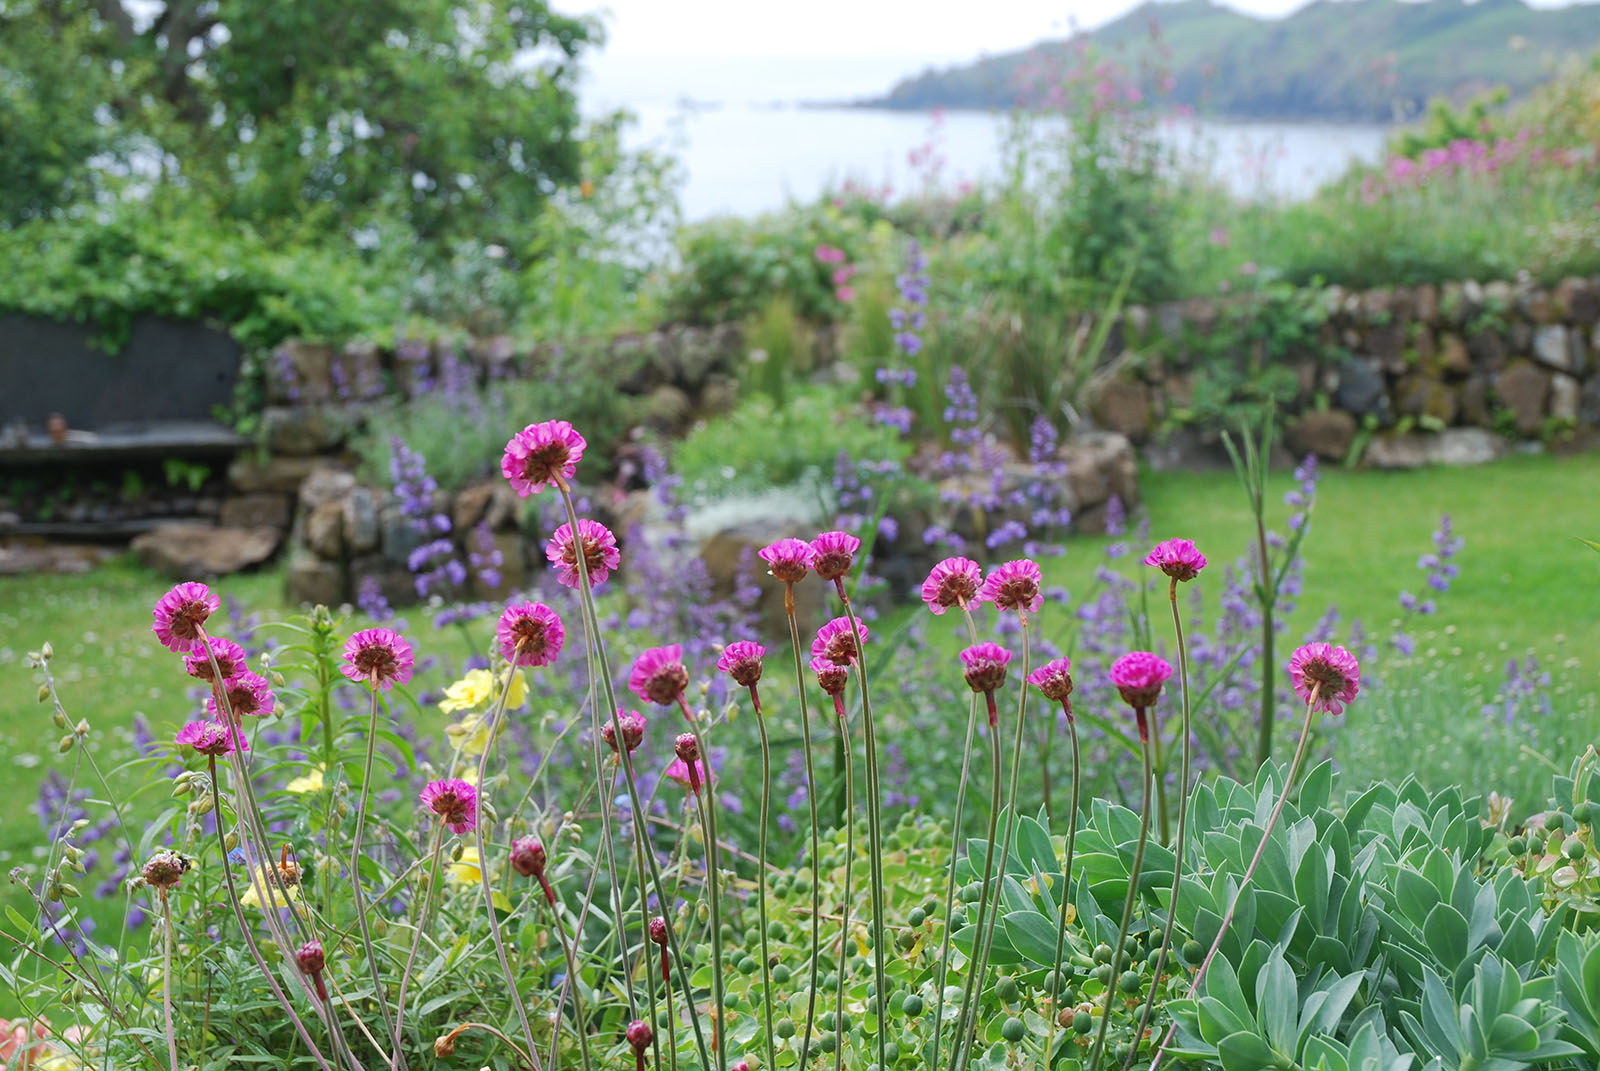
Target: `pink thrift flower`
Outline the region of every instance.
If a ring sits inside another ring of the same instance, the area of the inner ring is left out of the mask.
[[[683,733],[676,738],[674,748],[677,758],[664,770],[665,776],[684,785],[694,792],[698,792],[703,782],[709,781],[710,773],[704,757],[700,755],[696,738],[692,733]]]
[[[961,655],[964,676],[969,686],[974,692],[991,693],[1003,686],[1006,675],[1006,668],[1013,655],[1010,651],[993,642],[982,642],[962,650]]]
[[[836,697],[842,694],[846,686],[848,678],[848,668],[821,656],[811,658],[810,667],[815,674],[819,685],[826,694]]]
[[[852,634],[849,617],[840,616],[826,623],[818,632],[811,645],[812,658],[823,657],[840,666],[847,666],[854,663],[860,656],[862,646],[868,638],[869,633],[866,624],[856,621],[856,632]]]
[[[235,718],[247,716],[263,716],[273,713],[275,698],[268,683],[264,678],[250,670],[242,670],[224,684],[223,690],[227,703],[227,714]],[[218,708],[216,697],[213,693],[206,701],[208,713],[214,718],[222,718],[225,713]]]
[[[817,536],[810,545],[813,555],[812,567],[820,578],[826,581],[838,581],[848,573],[853,563],[854,556],[860,548],[861,542],[857,537],[842,531],[828,531]]]
[[[976,599],[982,585],[982,571],[977,562],[964,557],[950,557],[936,564],[922,585],[921,596],[933,614],[941,615],[949,608],[965,608]]]
[[[438,815],[453,833],[462,835],[476,829],[477,790],[473,785],[459,778],[449,778],[428,783],[421,792],[419,798],[424,807]]]
[[[1197,577],[1207,564],[1207,560],[1192,540],[1173,538],[1160,542],[1144,560],[1143,564],[1158,568],[1166,575],[1180,582],[1187,582]]]
[[[517,666],[536,667],[552,664],[559,655],[565,640],[564,625],[556,612],[544,604],[525,602],[509,606],[503,611],[496,628],[496,635],[503,658]]]
[[[1344,647],[1322,642],[1313,642],[1296,649],[1290,660],[1289,671],[1293,689],[1308,704],[1316,687],[1316,709],[1335,715],[1343,714],[1344,705],[1356,698],[1360,685],[1360,670],[1356,658]]]
[[[411,680],[414,664],[414,653],[409,643],[396,632],[387,628],[375,628],[356,632],[350,637],[343,649],[345,663],[341,668],[341,673],[351,680],[366,683],[381,691],[387,691],[397,684],[403,686]]]
[[[630,754],[641,745],[647,722],[643,715],[635,710],[619,710],[617,720],[621,727],[623,742]],[[615,725],[608,720],[602,725],[601,732],[602,738],[614,753],[618,751]]]
[[[524,877],[531,877],[544,874],[547,863],[547,852],[539,838],[529,836],[516,839],[512,844],[510,856],[511,865],[515,872]]]
[[[1120,657],[1113,663],[1110,673],[1111,679],[1126,703],[1140,710],[1153,706],[1161,692],[1163,683],[1171,677],[1173,670],[1170,664],[1153,653],[1139,651],[1126,654]]]
[[[1006,563],[990,573],[980,592],[979,601],[995,603],[997,609],[1036,612],[1041,608],[1043,600],[1041,592],[1042,576],[1040,568],[1033,560],[1021,559]]]
[[[189,675],[206,682],[215,683],[215,675],[212,665],[212,658],[208,656],[207,649],[215,656],[216,666],[222,680],[226,681],[245,669],[247,661],[246,653],[239,645],[228,639],[217,637],[208,637],[187,654],[184,660],[185,668]]]
[[[771,575],[782,583],[791,584],[804,579],[811,567],[814,556],[811,544],[799,539],[790,538],[780,540],[760,550],[757,555],[768,564]]]
[[[568,421],[554,420],[529,425],[507,442],[501,463],[501,472],[521,498],[540,492],[546,485],[556,486],[559,481],[570,481],[587,445],[585,440]]]
[[[614,534],[605,526],[588,518],[578,521],[585,563],[591,587],[599,587],[620,564],[620,555]],[[563,524],[555,532],[546,547],[547,560],[558,567],[558,582],[570,588],[579,588],[581,578],[578,567],[577,548],[572,537],[570,524]]]
[[[152,628],[162,645],[176,653],[187,653],[201,648],[204,624],[210,615],[220,608],[220,600],[204,583],[186,582],[178,584],[160,598],[154,607]]]
[[[761,677],[763,666],[762,660],[767,650],[762,644],[751,641],[736,641],[727,645],[717,663],[718,670],[727,673],[740,685],[747,688],[756,684]]]
[[[248,743],[240,732],[220,722],[199,720],[187,723],[175,736],[175,743],[180,747],[191,747],[196,753],[214,757],[226,756],[236,750],[249,751]]]
[[[1069,658],[1061,657],[1046,663],[1031,673],[1027,679],[1029,684],[1038,689],[1045,698],[1063,704],[1070,716],[1070,696],[1075,685],[1070,671],[1071,663]]]
[[[629,689],[642,700],[668,706],[679,701],[688,685],[688,673],[682,659],[682,645],[673,644],[667,646],[648,649],[641,653],[633,665],[629,682]]]

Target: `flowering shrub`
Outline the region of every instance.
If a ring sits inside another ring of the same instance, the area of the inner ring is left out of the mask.
[[[528,425],[506,444],[500,471],[520,496],[558,503],[564,526],[549,518],[551,582],[490,612],[494,634],[473,636],[473,614],[457,619],[473,659],[439,697],[419,692],[418,678],[439,655],[400,622],[352,631],[324,610],[279,628],[283,643],[261,657],[247,628],[221,637],[221,599],[202,583],[180,583],[154,605],[153,637],[210,706],[142,761],[142,790],[165,788],[174,803],[143,823],[103,778],[89,721],[72,722],[48,645],[29,656],[73,767],[41,863],[12,872],[35,912],[11,914],[3,980],[24,1015],[6,1044],[39,1067],[406,1067],[454,1057],[494,1066],[687,1067],[1101,1067],[1188,1060],[1230,1067],[1399,1065],[1580,1067],[1600,1049],[1590,976],[1600,965],[1593,918],[1600,783],[1592,748],[1556,786],[1557,807],[1522,831],[1456,788],[1429,794],[1412,781],[1335,793],[1333,765],[1308,761],[1314,725],[1363,712],[1365,655],[1318,638],[1279,663],[1246,638],[1222,662],[1200,635],[1186,641],[1178,588],[1210,584],[1215,568],[1190,540],[1163,540],[1142,561],[1143,578],[1166,584],[1176,664],[1157,652],[1151,621],[1079,615],[1077,662],[1044,636],[1045,577],[1036,560],[941,560],[920,585],[928,620],[955,621],[969,645],[934,671],[942,698],[904,671],[893,635],[857,616],[865,542],[847,530],[776,541],[759,556],[784,594],[789,637],[754,637],[748,619],[691,619],[679,588],[580,511],[571,483],[585,463],[586,437],[561,420]],[[1293,759],[1190,786],[1191,773],[1245,762],[1206,741],[1252,704],[1247,691],[1208,707],[1250,649],[1266,663],[1261,686],[1297,713]],[[959,692],[968,693],[967,729],[949,822],[907,814],[892,826],[897,740],[934,729]],[[74,877],[89,870],[88,840],[116,838],[129,863],[125,897],[152,922],[109,938],[84,927]],[[1033,809],[1022,789],[1040,714],[1071,742],[1071,795]],[[1085,742],[1093,766],[1122,768],[1121,749],[1134,751],[1143,777],[1113,801],[1083,793]],[[1291,576],[1315,489],[1307,478],[1272,569]],[[781,823],[777,763],[794,754],[804,810]],[[829,619],[800,623],[794,588],[822,585]],[[1457,544],[1446,529],[1422,568],[1439,591]],[[759,782],[734,742],[746,716],[758,730]],[[982,837],[964,826],[968,789],[988,788]],[[428,745],[426,701],[451,717],[444,749]],[[840,744],[828,781],[815,761],[813,727]],[[96,827],[78,779],[98,785],[113,828]],[[626,619],[594,594],[604,578],[609,600],[650,585]],[[1102,582],[1115,601],[1139,584],[1108,569]],[[824,826],[822,804],[839,795],[837,827]],[[795,845],[773,853],[773,830],[792,832]],[[1170,825],[1167,779],[1176,777],[1176,829]],[[753,853],[746,812],[759,799]]]

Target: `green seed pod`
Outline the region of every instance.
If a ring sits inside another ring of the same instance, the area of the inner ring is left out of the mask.
[[[52,719],[57,728],[64,729],[67,727],[67,718],[61,710],[58,708],[53,711]]]
[[[782,1039],[788,1039],[794,1037],[797,1032],[796,1025],[792,1019],[784,1018],[777,1021],[775,1025],[775,1031],[778,1037]]]
[[[753,957],[749,956],[745,956],[737,962],[737,969],[742,973],[746,975],[752,975],[759,970],[759,962]]]
[[[1112,969],[1110,963],[1104,963],[1096,967],[1093,973],[1093,977],[1103,985],[1109,983]]]
[[[1093,954],[1094,962],[1098,964],[1107,964],[1111,961],[1113,954],[1112,948],[1108,944],[1102,943],[1095,947]]]
[[[1020,988],[1015,978],[1008,976],[1002,976],[996,982],[995,991],[1000,1000],[1009,1003],[1014,1002],[1020,997]]]
[[[68,735],[62,737],[58,745],[58,751],[63,754],[71,750],[75,743],[76,739],[73,735]]]
[[[174,784],[171,793],[172,797],[180,797],[186,795],[192,791],[193,786],[191,782],[185,779],[179,779]]]
[[[924,1000],[918,995],[914,993],[906,996],[901,1009],[903,1014],[909,1018],[917,1018],[921,1016],[924,1010]]]
[[[837,1043],[837,1038],[836,1034],[830,1031],[819,1036],[816,1043],[819,1049],[824,1053],[831,1053],[835,1050]]]
[[[200,816],[210,812],[215,804],[210,796],[201,796],[190,802],[187,809],[190,814],[196,816]]]
[[[777,984],[786,984],[792,979],[792,971],[785,965],[781,963],[773,966],[771,972],[773,981]]]
[[[1093,1028],[1093,1018],[1088,1011],[1079,1010],[1074,1015],[1072,1026],[1074,1031],[1080,1035],[1087,1035]]]
[[[1146,960],[1148,965],[1153,968],[1156,966],[1161,956],[1161,950],[1159,949],[1152,949],[1149,953]]]
[[[1528,841],[1525,837],[1521,836],[1511,837],[1507,845],[1509,854],[1514,857],[1519,857],[1526,854],[1529,846]]]
[[[908,924],[914,927],[919,927],[923,925],[926,919],[926,913],[919,907],[912,910],[908,916]]]
[[[1585,851],[1585,846],[1581,838],[1575,835],[1567,838],[1563,846],[1564,853],[1569,860],[1576,861],[1583,859]]]
[[[1198,940],[1188,939],[1182,947],[1182,957],[1187,964],[1194,965],[1199,963],[1205,953],[1205,949]]]
[[[62,881],[59,886],[59,891],[61,896],[69,899],[81,897],[81,893],[76,886]]]
[[[1016,1017],[1010,1017],[1002,1024],[1001,1035],[1008,1043],[1015,1044],[1021,1042],[1026,1033],[1026,1027],[1022,1020]]]
[[[1121,976],[1119,982],[1119,988],[1125,993],[1131,994],[1139,991],[1142,986],[1142,977],[1136,970],[1127,970]]]

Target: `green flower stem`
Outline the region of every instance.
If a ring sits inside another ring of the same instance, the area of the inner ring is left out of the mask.
[[[1239,883],[1238,888],[1223,917],[1217,934],[1193,979],[1187,996],[1191,1000],[1198,994],[1207,972],[1228,932],[1239,900],[1250,883],[1275,829],[1305,756],[1317,702],[1320,696],[1321,682],[1316,682],[1313,686],[1307,702],[1306,712],[1299,739],[1284,785],[1269,816],[1260,842]],[[1174,1022],[1151,1060],[1150,1071],[1155,1071],[1175,1035],[1177,1026]]]
[[[567,969],[567,975],[557,1000],[556,1012],[550,1043],[549,1064],[552,1071],[558,1067],[557,1048],[559,1042],[561,1013],[567,991],[571,992],[576,1028],[579,1035],[581,1056],[584,1068],[588,1071],[593,1067],[588,1038],[588,1031],[583,1023],[579,1006],[578,969],[575,947],[575,935],[569,933],[564,921],[557,902],[547,904],[561,943]],[[537,1070],[537,1057],[535,1053],[535,1066]]]
[[[296,1031],[322,1071],[332,1071],[259,950],[252,930],[244,916],[233,875],[221,819],[222,813],[215,758],[208,757],[213,808],[217,816],[216,835],[231,906],[241,933],[251,956],[278,1002],[288,1016]]]
[[[885,913],[882,859],[881,801],[875,730],[866,665],[865,645],[859,641],[861,632],[841,577],[834,581],[845,611],[852,638],[858,649],[857,667],[860,685],[868,798],[869,867],[873,916],[872,925],[872,949],[877,1008],[873,1011],[879,1024],[876,1034],[877,1065],[881,1068],[888,1068],[887,1051],[888,992],[885,962]]]
[[[1174,873],[1158,957],[1150,988],[1130,1052],[1123,1068],[1131,1068],[1137,1057],[1139,1044],[1150,1024],[1157,992],[1169,956],[1173,930],[1180,899],[1182,874],[1185,858],[1191,760],[1191,709],[1185,643],[1177,597],[1178,579],[1174,577],[1170,580],[1169,595],[1179,659],[1182,706],[1182,754],[1180,772],[1178,828],[1175,850]]]
[[[444,824],[442,817],[435,825],[431,835],[427,854],[430,860],[428,878],[420,890],[420,896],[412,944],[401,976],[394,1017],[394,1060],[397,1064],[402,1058],[403,1043],[402,1033],[406,991],[427,924],[433,894],[439,883]],[[480,855],[480,870],[484,864]]]
[[[698,719],[691,714],[684,698],[680,695],[679,702],[690,722],[690,729],[696,741],[699,762],[703,775],[699,791],[694,793],[700,812],[701,827],[704,838],[712,952],[712,968],[711,972],[715,1027],[713,1035],[717,1071],[727,1071],[726,1041],[727,1031],[721,919],[720,847],[716,819],[716,805],[709,749]]]
[[[1089,1071],[1098,1071],[1102,1060],[1109,1023],[1116,1002],[1122,965],[1122,954],[1134,911],[1153,807],[1152,776],[1153,763],[1147,710],[1140,706],[1136,710],[1142,747],[1144,796],[1140,826],[1116,943],[1113,947],[1111,970],[1104,994],[1104,1008],[1099,1028],[1088,1062]]]
[[[1003,838],[1000,845],[999,876],[995,891],[995,908],[989,915],[986,928],[981,930],[982,950],[976,964],[976,991],[981,994],[1000,911],[1000,885],[1004,883],[1010,847],[1015,837],[1017,788],[1022,761],[1030,654],[1028,614],[1019,610],[1019,618],[1022,628],[1022,657],[1021,680],[1006,806],[1007,819]],[[975,1000],[972,1010],[972,1023],[962,1035],[963,1046],[957,1068],[964,1068],[970,1056],[972,1032],[975,1028],[978,1004]]]
[[[985,693],[989,714],[989,735],[991,746],[991,804],[986,839],[985,868],[974,931],[973,947],[969,956],[967,973],[963,983],[963,997],[957,1021],[957,1032],[951,1068],[959,1068],[969,1047],[968,1023],[975,1018],[975,992],[977,988],[977,961],[981,953],[981,939],[988,910],[995,859],[995,843],[1001,804],[1002,778],[998,716],[992,693]]]
[[[652,885],[666,925],[669,947],[684,994],[703,1067],[710,1067],[710,1059],[691,986],[669,910],[670,901],[666,896],[659,865],[653,854],[646,852],[645,858],[649,868]],[[620,741],[623,737],[606,650],[600,638],[592,589],[584,555],[578,554],[577,560],[580,576],[580,596],[600,668],[599,676],[616,737]],[[642,829],[647,820],[642,796],[638,788],[630,754],[625,746],[619,749],[628,789],[633,822]],[[573,533],[578,531],[578,520],[569,485],[558,478],[556,485],[561,496]]]
[[[766,1032],[767,1067],[776,1068],[776,1042],[774,1028],[773,999],[768,928],[769,923],[767,888],[768,827],[772,784],[770,744],[756,685],[752,684],[749,688],[759,733],[762,762],[762,794],[759,820],[757,886],[764,1013]]]
[[[171,1071],[178,1071],[179,1067],[173,1013],[171,985],[172,977],[173,941],[171,912],[167,889],[163,887],[159,892],[163,929],[163,1005],[165,1020],[165,1030]]]
[[[951,944],[951,923],[964,803],[969,781],[973,742],[979,709],[977,693],[972,693],[952,827],[950,856],[944,901],[943,928],[939,966],[935,979],[932,1050],[928,1067],[938,1069],[943,1030],[942,1015]],[[961,607],[972,644],[978,643],[975,625],[969,608],[963,600]]]
[[[811,950],[807,1010],[799,1066],[807,1068],[814,1027],[819,976],[821,905],[820,851],[820,825],[813,749],[810,731],[806,684],[792,582],[785,585],[785,606],[791,637],[800,709],[800,717],[806,768],[806,787],[811,820],[810,842],[811,886]]]
[[[485,729],[485,738],[477,769],[474,827],[480,884],[484,899],[484,906],[499,965],[526,1041],[528,1051],[533,1057],[537,1069],[537,1047],[517,980],[512,970],[498,918],[494,907],[483,805],[487,781],[487,769],[497,731],[503,718],[522,649],[520,642],[509,661],[499,696],[490,713]],[[371,744],[369,739],[369,770]],[[377,697],[374,692],[374,712]]]
[[[648,879],[644,855],[650,850],[646,837],[647,831],[639,826],[630,823],[639,885],[639,904],[641,915],[641,940],[644,951],[641,955],[645,967],[644,976],[652,1033],[652,1046],[655,1067],[660,1069],[661,1063],[658,1008],[654,978],[654,966],[648,953],[650,946],[649,932],[650,914],[648,899]],[[669,1040],[673,1069],[677,1068],[675,1034]],[[669,1004],[668,1012],[669,1032],[674,1029],[671,1023],[671,1009]],[[667,985],[667,995],[670,1002],[670,985]]]
[[[357,921],[385,1033],[392,1037],[394,1025],[381,975],[376,949],[370,930],[367,902],[360,873],[364,831],[371,786],[379,705],[378,691],[375,686],[370,689],[370,704],[362,784],[356,808],[356,820],[349,866]],[[325,763],[325,770],[331,774],[332,743],[328,747],[330,759]],[[325,725],[331,720],[324,716]]]
[[[840,945],[838,960],[838,978],[836,987],[835,1058],[835,1071],[842,1071],[844,1052],[845,991],[846,987],[852,893],[853,862],[855,853],[853,772],[846,766],[844,785],[846,842],[845,865],[841,903]],[[847,715],[841,697],[835,696],[836,720],[844,754],[848,757],[852,754]]]
[[[1080,742],[1069,700],[1063,700],[1063,707],[1067,717],[1071,747],[1073,782],[1071,807],[1068,817],[1068,827],[1057,935],[1051,982],[1051,1025],[1045,1054],[1053,1053],[1056,1030],[1058,1026],[1060,992],[1064,981],[1062,976],[1065,943],[1068,921],[1068,911],[1071,904],[1070,889],[1080,802],[1081,769],[1080,760]]]

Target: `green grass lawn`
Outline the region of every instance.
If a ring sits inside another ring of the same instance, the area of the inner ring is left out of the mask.
[[[1600,642],[1600,556],[1575,540],[1600,533],[1600,454],[1576,457],[1520,456],[1486,468],[1395,473],[1331,470],[1325,475],[1306,548],[1305,592],[1290,625],[1290,641],[1298,641],[1331,601],[1342,610],[1343,626],[1356,616],[1381,638],[1398,615],[1399,589],[1423,590],[1417,564],[1441,513],[1449,512],[1464,543],[1456,586],[1440,600],[1440,615],[1418,632],[1466,674],[1495,673],[1507,658],[1531,651],[1561,672],[1590,704],[1574,703],[1562,716],[1575,720],[1592,707],[1596,644]],[[107,767],[128,756],[132,715],[142,712],[158,732],[169,731],[194,712],[180,663],[157,644],[149,629],[151,605],[169,583],[122,558],[89,575],[0,579],[0,754],[11,799],[0,829],[0,871],[42,856],[44,837],[31,807],[45,771],[69,768],[70,758],[56,752],[60,733],[36,697],[37,682],[25,663],[26,652],[50,640],[63,699],[72,718],[86,717],[100,738],[96,753]],[[1179,534],[1194,538],[1218,568],[1247,550],[1253,535],[1243,497],[1231,472],[1145,475],[1143,486],[1153,540]],[[1352,715],[1337,752],[1359,766],[1363,754],[1380,769],[1395,715],[1373,700],[1367,716]],[[270,620],[283,614],[281,571],[226,578],[215,587]],[[1076,539],[1067,557],[1051,564],[1051,578],[1081,595],[1088,591],[1106,539]],[[1445,704],[1417,702],[1408,731],[1422,734],[1418,746],[1464,751],[1469,745],[1452,743],[1448,722],[1461,713]],[[1272,490],[1278,497],[1292,485],[1288,473],[1273,477]],[[1573,724],[1577,742],[1594,737],[1593,727]],[[1498,755],[1473,759],[1494,768]],[[435,642],[423,636],[419,653]]]

